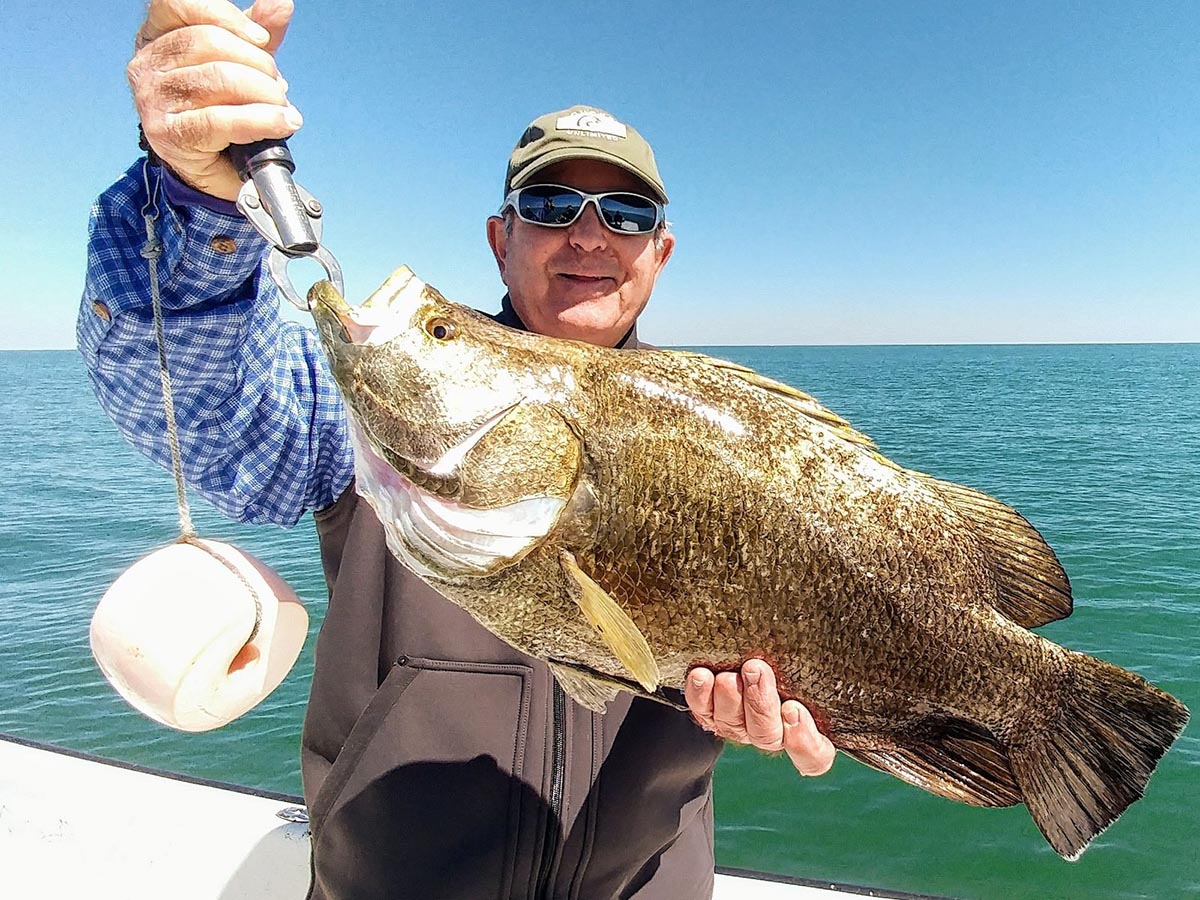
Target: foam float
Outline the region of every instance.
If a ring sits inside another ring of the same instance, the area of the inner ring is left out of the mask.
[[[276,572],[249,554],[223,542],[187,536],[140,559],[114,582],[97,605],[90,628],[91,650],[102,672],[122,697],[143,714],[163,724],[189,733],[219,728],[256,706],[279,685],[296,661],[307,634],[308,616],[294,591]]]

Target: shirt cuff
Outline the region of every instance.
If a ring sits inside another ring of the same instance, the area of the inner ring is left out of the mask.
[[[213,196],[200,191],[188,185],[176,176],[166,165],[161,166],[162,188],[167,200],[176,207],[199,207],[228,216],[242,216],[234,202]]]

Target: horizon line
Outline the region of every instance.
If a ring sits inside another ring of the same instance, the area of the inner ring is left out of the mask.
[[[1200,339],[1194,340],[1093,340],[997,341],[919,341],[879,342],[761,343],[701,343],[689,342],[667,343],[655,346],[665,349],[680,347],[722,347],[755,348],[797,347],[812,348],[927,347],[962,347],[1075,346],[1183,346],[1200,344]],[[0,347],[0,352],[9,353],[36,352],[79,352],[77,347],[48,346],[44,347]]]

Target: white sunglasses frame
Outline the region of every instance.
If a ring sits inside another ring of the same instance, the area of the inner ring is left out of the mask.
[[[574,187],[553,183],[526,184],[509,192],[499,210],[500,216],[510,207],[521,221],[540,227],[555,228],[564,228],[572,226],[578,221],[589,202],[594,204],[598,219],[609,231],[622,236],[652,235],[665,221],[665,210],[663,205],[652,198],[634,191],[611,191],[593,194]],[[521,191],[541,187],[555,188],[574,193],[582,197],[583,201],[576,216],[569,222],[561,223],[548,223],[533,221],[523,217],[516,200]],[[652,205],[655,211],[655,221],[653,227],[646,231],[626,231],[614,227],[607,222],[600,206],[600,200],[610,196],[632,196],[646,201]]]

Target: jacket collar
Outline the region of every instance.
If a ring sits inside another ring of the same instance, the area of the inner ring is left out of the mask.
[[[492,319],[500,324],[519,330],[529,332],[528,328],[523,322],[513,307],[510,296],[507,292],[501,300],[501,310],[497,313],[489,314]],[[635,322],[617,345],[617,349],[636,349],[645,346],[637,339],[637,326]]]

